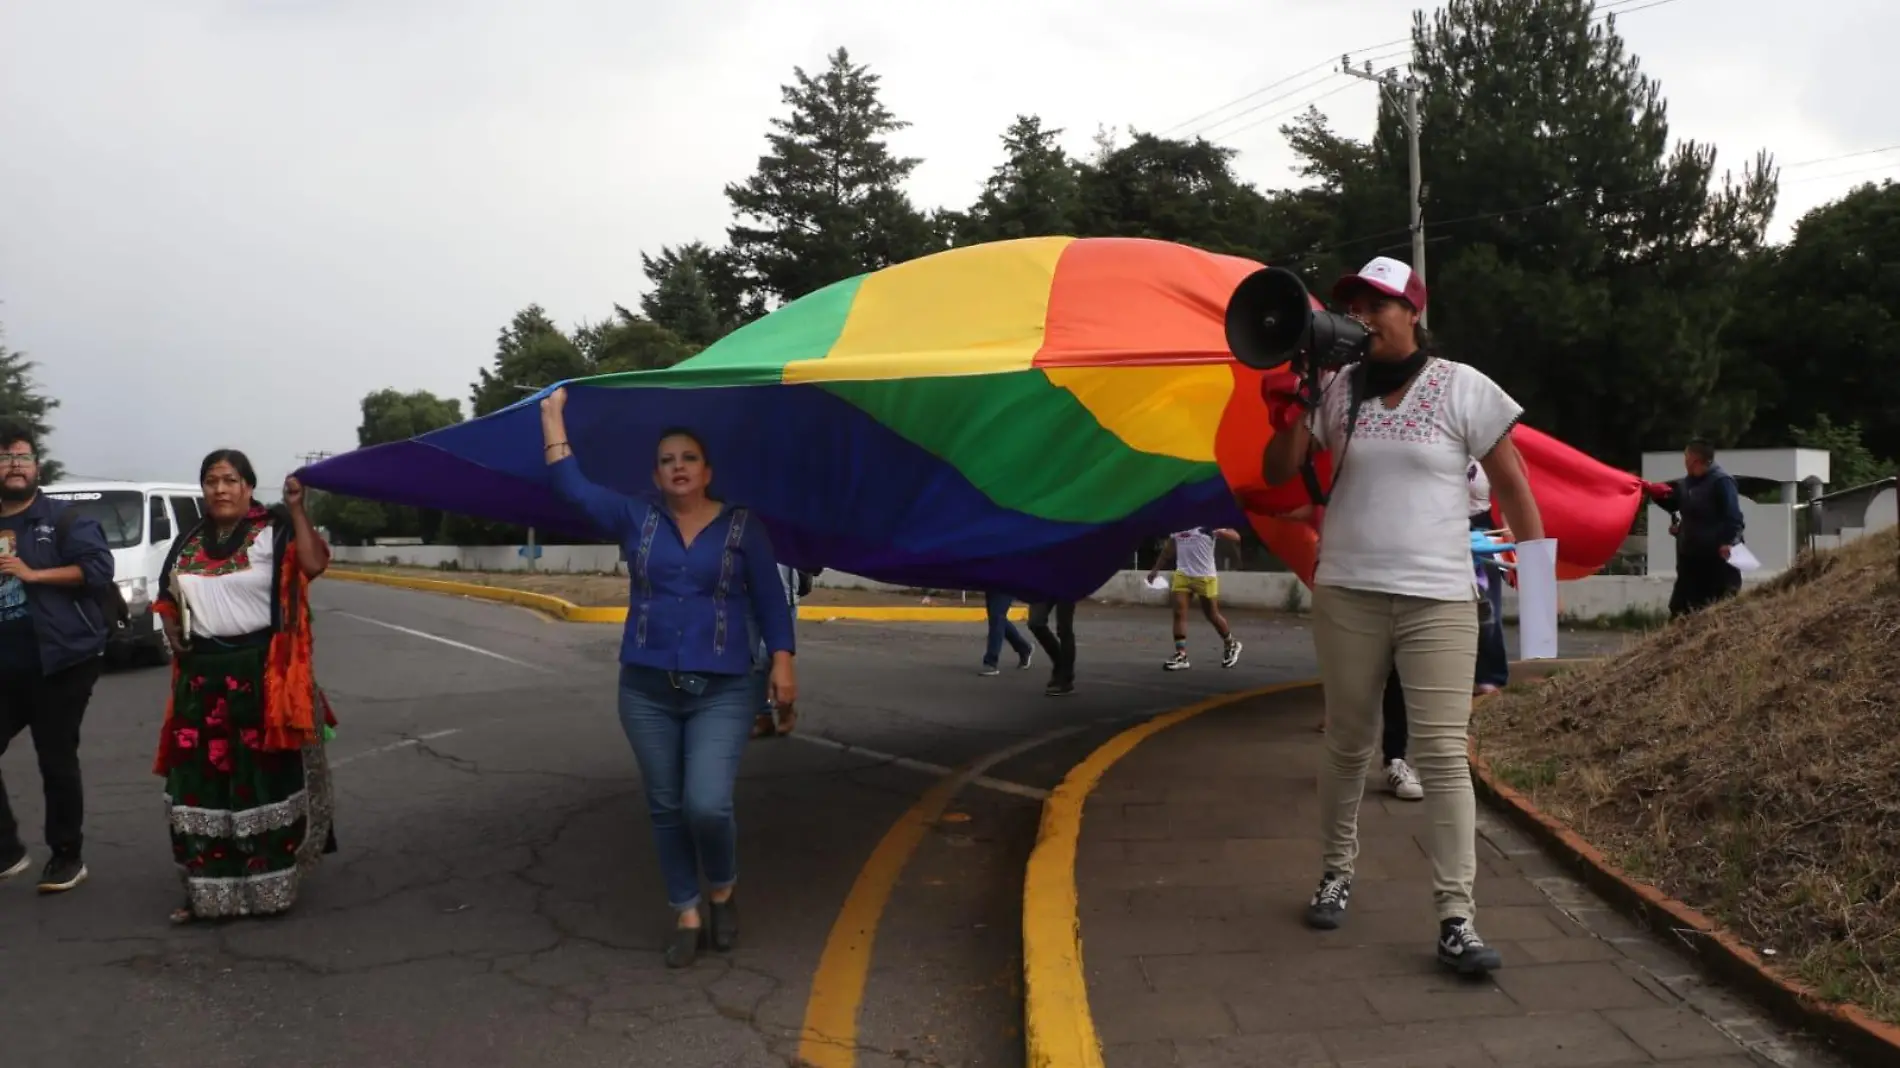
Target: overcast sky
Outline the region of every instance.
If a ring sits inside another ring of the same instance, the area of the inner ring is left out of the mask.
[[[966,206],[999,156],[998,135],[1017,112],[1037,112],[1081,153],[1100,124],[1186,134],[1210,125],[1187,120],[1345,51],[1404,37],[1415,5],[1401,0],[964,0],[945,6],[849,0],[540,0],[0,0],[0,322],[9,345],[38,360],[40,380],[61,402],[51,447],[76,474],[192,480],[203,452],[227,444],[249,451],[267,485],[278,483],[303,451],[352,448],[361,395],[376,388],[427,389],[462,399],[510,315],[536,301],[567,326],[639,299],[639,251],[697,238],[720,242],[729,217],[721,186],[750,173],[795,64],[816,71],[839,44],[882,75],[885,102],[912,125],[895,147],[924,159],[909,188],[920,206]],[[1900,176],[1900,151],[1795,165],[1900,144],[1900,118],[1883,91],[1900,14],[1892,0],[1673,0],[1618,20],[1624,36],[1665,91],[1674,135],[1713,142],[1732,168],[1766,147],[1786,166],[1776,238],[1802,213],[1864,181]],[[1374,113],[1374,88],[1321,71],[1246,102],[1267,105],[1205,132],[1238,149],[1241,174],[1264,188],[1290,184],[1290,155],[1276,129],[1292,110],[1315,98],[1342,131],[1363,137]]]

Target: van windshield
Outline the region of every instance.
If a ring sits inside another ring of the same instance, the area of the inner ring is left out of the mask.
[[[79,491],[48,493],[49,497],[62,500],[78,513],[98,521],[103,529],[108,546],[114,550],[142,545],[144,540],[145,501],[142,492],[120,490],[116,491]]]

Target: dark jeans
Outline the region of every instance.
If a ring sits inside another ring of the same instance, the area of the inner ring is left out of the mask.
[[[1002,647],[1005,641],[1018,656],[1025,659],[1031,655],[1032,647],[1008,617],[1008,612],[1016,600],[1008,594],[990,592],[985,594],[988,626],[987,642],[983,663],[986,667],[998,667]]]
[[[35,749],[45,797],[45,843],[56,855],[79,856],[83,845],[84,802],[79,751],[82,720],[102,667],[102,659],[94,658],[49,676],[16,676],[0,680],[0,755],[4,755],[11,740],[23,730],[29,730]],[[0,778],[0,851],[20,846],[17,821],[9,803],[4,781]]]
[[[1382,752],[1384,764],[1405,757],[1408,743],[1408,728],[1406,703],[1398,671],[1394,669],[1389,673],[1382,699],[1383,731]]]
[[[1509,662],[1503,617],[1504,571],[1489,560],[1478,564],[1483,570],[1486,582],[1485,598],[1489,606],[1489,619],[1480,626],[1474,686],[1489,684],[1501,688],[1509,683]],[[1491,516],[1487,513],[1477,513],[1470,518],[1472,530],[1491,530]]]
[[[1076,644],[1073,625],[1075,602],[1036,602],[1030,606],[1028,628],[1053,662],[1051,681],[1053,685],[1072,685],[1074,680]],[[1056,627],[1053,632],[1048,624],[1053,613]]]
[[[735,781],[757,711],[763,705],[764,674],[708,675],[706,690],[697,696],[672,685],[669,672],[622,664],[618,697],[619,718],[641,771],[660,865],[670,905],[681,912],[699,904],[699,875],[716,891],[735,885],[737,879],[736,824],[733,801]]]
[[[1669,607],[1671,618],[1690,614],[1739,593],[1742,585],[1741,572],[1718,555],[1685,555],[1678,560],[1677,574]]]

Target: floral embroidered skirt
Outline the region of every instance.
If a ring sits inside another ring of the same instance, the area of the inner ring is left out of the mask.
[[[294,905],[302,876],[326,853],[334,851],[332,791],[326,753],[320,741],[296,751],[261,750],[267,645],[222,647],[209,642],[180,656],[173,706],[173,763],[165,778],[173,853],[185,881],[189,908],[196,918],[212,918],[283,913]]]

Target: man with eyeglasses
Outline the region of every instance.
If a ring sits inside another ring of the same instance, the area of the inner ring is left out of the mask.
[[[80,724],[102,667],[108,627],[94,590],[112,588],[115,564],[98,521],[66,510],[65,504],[40,495],[38,451],[31,433],[19,428],[0,429],[0,756],[19,732],[31,731],[45,796],[45,841],[52,853],[39,882],[41,893],[58,893],[74,888],[88,876],[82,857],[83,792],[79,760]],[[31,866],[3,783],[0,779],[0,881],[21,874]]]

